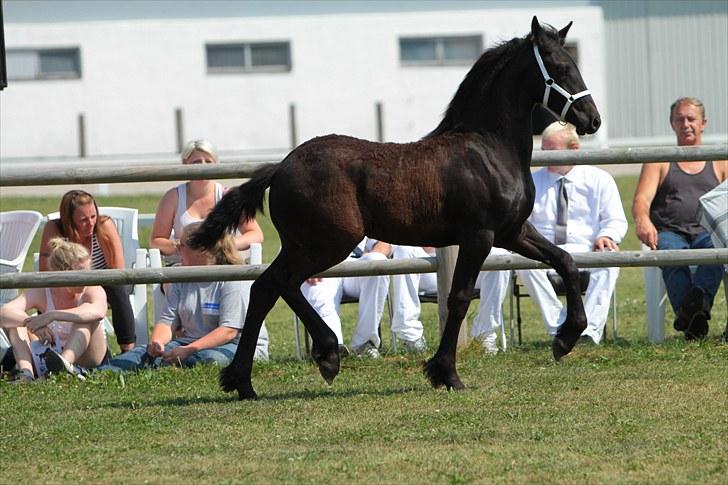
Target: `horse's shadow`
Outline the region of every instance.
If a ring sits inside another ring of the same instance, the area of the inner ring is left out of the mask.
[[[287,401],[293,399],[299,399],[308,401],[316,399],[347,398],[358,396],[385,397],[406,394],[412,392],[430,392],[430,388],[424,384],[420,386],[411,386],[383,389],[364,389],[358,388],[336,389],[323,389],[296,391],[289,391],[277,393],[264,394],[258,397],[257,402],[270,402]],[[125,409],[131,409],[158,406],[187,406],[203,404],[228,403],[238,401],[236,393],[229,393],[216,396],[163,398],[157,399],[147,399],[143,401],[132,399],[101,404],[98,408]]]

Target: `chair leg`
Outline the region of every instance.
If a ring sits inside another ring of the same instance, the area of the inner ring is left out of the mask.
[[[521,346],[522,344],[522,320],[521,316],[520,297],[520,290],[516,285],[515,289],[516,295],[517,319],[518,341],[518,345]]]
[[[397,338],[395,333],[393,329],[393,321],[392,290],[391,279],[386,303],[391,333],[391,352],[396,354],[397,350]],[[380,327],[381,329],[381,322]]]
[[[296,351],[296,355],[298,360],[303,360],[301,348],[301,345],[299,329],[299,321],[297,316],[294,312],[293,316],[294,330],[294,334]]]
[[[612,297],[613,313],[613,330],[612,339],[615,344],[618,338],[617,327],[618,316],[617,313],[617,289],[615,285]]]

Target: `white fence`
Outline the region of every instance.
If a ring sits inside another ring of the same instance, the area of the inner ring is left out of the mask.
[[[242,162],[213,165],[177,166],[161,165],[120,168],[112,167],[71,168],[60,172],[35,172],[31,169],[3,169],[0,165],[0,186],[58,185],[77,184],[164,181],[194,179],[248,178],[261,164],[256,162]],[[142,284],[187,281],[250,280],[257,278],[268,265],[246,266],[175,267],[152,269],[78,271],[6,274],[0,275],[0,289],[61,286],[74,284],[95,285]],[[598,150],[534,151],[532,166],[558,165],[611,164],[688,160],[713,160],[728,159],[728,145],[715,146],[631,148]],[[697,250],[601,252],[573,254],[574,261],[579,268],[600,267],[679,266],[695,264],[728,264],[728,249],[705,249]],[[361,276],[383,274],[419,273],[452,271],[452,267],[441,268],[437,258],[419,258],[407,260],[359,262],[344,262],[324,272],[320,276]],[[482,270],[502,270],[546,268],[544,264],[516,255],[500,255],[487,258],[483,265]],[[440,301],[446,301],[445,294],[440,294]]]

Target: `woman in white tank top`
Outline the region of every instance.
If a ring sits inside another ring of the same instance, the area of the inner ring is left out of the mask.
[[[150,239],[150,247],[159,249],[166,261],[172,263],[179,261],[178,240],[184,227],[193,222],[202,221],[222,197],[225,191],[221,185],[212,180],[191,180],[167,191],[160,201],[156,213]],[[186,165],[199,164],[218,163],[218,157],[212,144],[204,140],[197,140],[188,143],[182,153],[182,163]],[[251,243],[263,241],[263,233],[255,219],[240,224],[235,239],[237,250],[247,249]]]
[[[6,329],[11,342],[14,355],[22,380],[28,380],[45,375],[47,371],[68,371],[80,376],[79,367],[90,368],[100,366],[105,356],[107,348],[103,327],[100,323],[107,311],[106,292],[99,286],[80,287],[36,288],[27,290],[16,298],[0,307],[0,327]],[[49,268],[55,271],[90,270],[90,255],[84,246],[57,238],[48,242],[51,249],[48,259]],[[42,313],[28,317],[27,310],[36,310]]]

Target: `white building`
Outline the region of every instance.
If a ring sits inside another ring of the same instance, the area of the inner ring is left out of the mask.
[[[76,156],[79,152],[79,114],[83,115],[86,155],[93,157],[116,155],[138,157],[144,154],[172,155],[178,148],[176,109],[181,110],[181,139],[208,138],[223,151],[284,151],[291,145],[290,106],[295,105],[295,139],[300,142],[321,134],[337,133],[370,139],[378,139],[377,106],[380,102],[384,141],[415,141],[435,128],[457,87],[479,53],[498,42],[529,33],[532,15],[559,28],[574,20],[568,39],[577,53],[580,70],[606,121],[594,142],[605,145],[608,135],[606,60],[602,8],[583,2],[559,2],[536,8],[485,8],[420,11],[377,12],[378,1],[366,12],[234,16],[236,4],[227,3],[232,15],[219,18],[129,18],[107,19],[104,2],[86,4],[90,11],[82,20],[42,18],[28,20],[10,15],[15,2],[5,2],[5,39],[8,58],[9,86],[0,95],[0,158],[9,161],[31,158]],[[141,2],[129,2],[126,11],[144,7]]]

